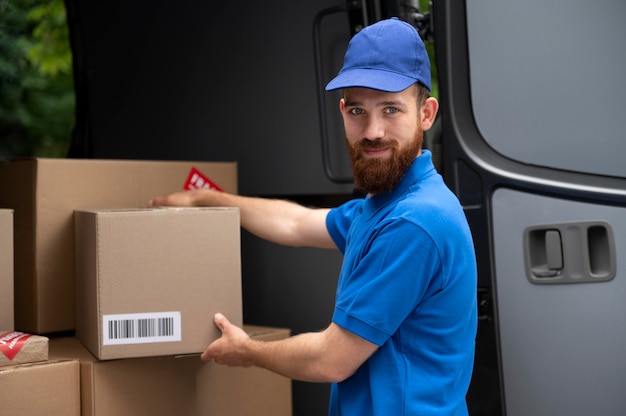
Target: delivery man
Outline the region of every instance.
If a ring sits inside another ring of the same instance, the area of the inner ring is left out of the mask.
[[[235,195],[211,190],[196,190],[171,194],[150,200],[150,206],[235,206],[240,208],[242,226],[259,237],[284,245],[339,249],[344,256],[338,283],[333,318],[327,328],[319,332],[304,333],[282,340],[267,342],[253,340],[240,328],[231,324],[223,314],[215,314],[214,321],[223,335],[208,346],[201,359],[231,366],[258,366],[297,380],[332,383],[329,414],[347,416],[388,415],[467,415],[466,396],[472,373],[477,323],[476,286],[476,264],[472,238],[462,207],[434,168],[429,150],[422,150],[423,132],[432,126],[438,109],[438,101],[429,95],[431,84],[429,59],[422,40],[412,26],[394,17],[367,27],[352,37],[345,56],[343,68],[327,86],[327,90],[343,90],[339,106],[344,121],[345,141],[351,157],[355,185],[367,195],[331,209],[308,208],[288,201]]]

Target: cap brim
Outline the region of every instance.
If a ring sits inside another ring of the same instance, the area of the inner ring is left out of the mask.
[[[399,92],[404,90],[416,82],[416,79],[392,72],[366,68],[368,69],[361,68],[357,69],[351,69],[340,72],[337,76],[327,84],[325,90],[330,91],[348,88],[368,88],[388,92]]]

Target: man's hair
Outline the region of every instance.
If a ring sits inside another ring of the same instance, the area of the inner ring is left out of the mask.
[[[418,109],[419,109],[430,96],[430,92],[427,87],[426,87],[422,84],[420,82],[416,82],[416,94]]]

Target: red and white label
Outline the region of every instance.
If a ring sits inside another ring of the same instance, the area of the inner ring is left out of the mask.
[[[184,190],[205,189],[213,189],[219,191],[223,191],[223,189],[216,184],[207,177],[201,172],[194,167],[192,167],[184,186]]]
[[[28,339],[32,335],[20,332],[13,331],[0,334],[0,350],[11,362],[23,347]]]

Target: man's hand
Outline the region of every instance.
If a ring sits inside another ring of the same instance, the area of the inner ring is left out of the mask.
[[[201,193],[205,193],[207,190],[193,190],[189,191],[184,191],[172,193],[164,196],[160,196],[153,199],[148,202],[148,206],[152,207],[163,206],[174,206],[189,207],[198,205],[197,200],[198,202]]]
[[[222,332],[222,336],[208,346],[202,354],[200,358],[204,361],[214,360],[216,363],[231,366],[240,366],[247,367],[253,365],[246,353],[248,343],[251,341],[247,333],[242,329],[230,323],[226,317],[219,313],[217,313],[214,318],[215,323]]]

